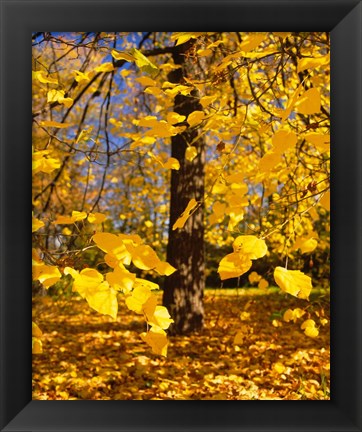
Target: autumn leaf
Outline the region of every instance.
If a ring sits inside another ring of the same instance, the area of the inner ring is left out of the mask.
[[[268,249],[265,241],[254,236],[248,235],[242,235],[244,236],[239,236],[234,240],[233,245],[234,252],[238,252],[243,255],[247,255],[249,259],[254,260],[262,257],[266,254]]]
[[[37,280],[47,289],[53,285],[60,280],[61,274],[57,266],[53,266],[47,265],[43,263],[38,263],[33,261],[32,274],[33,272],[33,280]]]
[[[234,252],[225,256],[219,263],[218,271],[221,280],[223,280],[231,278],[238,277],[247,272],[252,266],[252,262],[248,255],[244,256],[236,252]]]
[[[294,132],[287,130],[279,130],[273,135],[272,140],[273,148],[273,152],[278,153],[282,153],[289,149],[289,148],[293,148],[296,145],[297,141],[297,136]]]
[[[47,150],[43,151],[33,152],[32,159],[33,159],[32,166],[32,171],[33,175],[34,175],[40,172],[49,173],[61,167],[61,163],[58,159],[53,157],[49,157],[50,152]]]
[[[283,316],[283,320],[286,322],[292,321],[295,322],[305,314],[305,313],[306,312],[299,308],[294,308],[296,309],[289,309],[284,312]]]
[[[146,57],[138,50],[134,48],[130,52],[130,53],[133,57],[136,64],[142,71],[152,76],[153,76],[158,73],[158,69],[156,65],[155,65]]]
[[[316,239],[315,238],[311,238],[306,240],[300,245],[299,249],[300,249],[302,254],[309,253],[310,253],[315,250],[318,245],[318,243]]]
[[[127,250],[131,253],[132,259],[133,264],[138,268],[142,270],[149,270],[153,269],[160,263],[160,259],[158,257],[156,253],[150,246],[146,245],[140,245],[135,247],[127,244]]]
[[[141,337],[143,341],[147,343],[152,349],[153,353],[166,357],[167,355],[168,342],[165,330],[155,327],[151,327],[150,331],[141,333]]]
[[[110,286],[116,290],[127,293],[131,291],[134,285],[136,278],[136,274],[130,272],[121,264],[115,266],[113,272],[106,273],[106,279]]]
[[[68,97],[65,97],[65,93],[64,90],[59,90],[53,89],[49,91],[47,95],[47,99],[48,103],[59,102],[57,103],[62,104],[68,108],[70,108],[73,104],[73,99]]]
[[[298,60],[297,73],[301,72],[307,69],[312,69],[319,67],[324,66],[328,64],[330,60],[330,55],[325,55],[327,56],[317,57],[319,58],[312,57],[308,57]]]
[[[321,100],[320,93],[319,89],[315,88],[311,88],[304,93],[302,95],[295,103],[295,107],[299,113],[307,115],[315,114],[320,112],[321,108]]]
[[[95,213],[90,213],[87,218],[89,222],[95,224],[99,224],[103,223],[106,219],[106,217],[104,214],[97,212]]]
[[[32,232],[35,232],[41,228],[45,225],[44,222],[34,217],[32,219]]]
[[[83,73],[83,72],[77,70],[73,70],[73,74],[75,78],[76,81],[81,84],[84,82],[88,82],[91,80],[93,73],[91,72],[87,72]]]
[[[258,288],[262,290],[268,289],[269,285],[268,281],[263,278],[259,281],[258,286]]]
[[[179,45],[183,44],[189,41],[190,39],[194,39],[203,34],[203,32],[195,32],[191,33],[185,32],[174,32],[171,36],[171,40],[176,40],[176,46]]]
[[[133,62],[134,60],[134,56],[125,52],[120,52],[116,50],[112,50],[111,53],[112,57],[116,60],[124,60],[128,62]]]
[[[98,272],[97,270],[89,268],[83,269],[80,273],[72,268],[67,267],[63,270],[65,275],[71,275],[74,280],[73,285],[73,291],[77,292],[88,302],[89,306],[98,312],[106,315],[110,315],[115,321],[118,311],[118,304],[116,292],[113,288],[109,286],[108,282],[104,280],[103,275]]]
[[[262,275],[261,277],[257,272],[254,271],[250,273],[248,277],[249,282],[252,283],[258,282],[262,279]]]
[[[46,75],[45,71],[41,71],[43,70],[39,71],[33,71],[32,74],[33,79],[37,79],[40,82],[46,84],[58,84],[58,80],[57,79]]]
[[[319,202],[327,211],[330,211],[330,192],[329,190],[324,193],[323,194],[320,199]]]
[[[186,160],[189,160],[187,161],[192,162],[193,160],[197,155],[197,151],[196,147],[192,146],[188,146],[186,150],[185,155]]]
[[[199,204],[195,199],[191,199],[188,204],[186,208],[180,217],[177,219],[172,228],[174,230],[178,228],[183,228],[187,220],[198,206]]]
[[[55,121],[41,121],[39,122],[40,126],[46,127],[61,128],[67,128],[71,126],[71,124],[57,122]]]
[[[318,336],[319,334],[319,332],[317,328],[316,329],[316,324],[314,320],[310,319],[308,319],[302,323],[301,328],[308,337],[314,338]]]
[[[143,305],[143,311],[146,316],[148,324],[154,327],[158,327],[165,330],[169,328],[169,326],[175,321],[171,317],[166,307],[157,305],[157,299],[155,296],[151,296]]]
[[[143,306],[152,295],[151,290],[145,285],[139,285],[134,288],[131,294],[127,297],[125,301],[128,308],[133,311],[139,314],[143,314]]]
[[[311,278],[298,270],[288,270],[284,268],[280,267],[276,267],[274,271],[274,278],[278,286],[284,291],[296,297],[303,299],[308,299],[312,288]]]
[[[111,62],[108,62],[104,63],[94,69],[96,73],[97,72],[112,72],[114,69],[114,67],[112,63]]]
[[[174,273],[177,269],[168,263],[167,262],[159,261],[160,262],[156,265],[155,270],[158,274],[168,276]]]
[[[187,121],[191,128],[199,124],[203,121],[205,117],[205,113],[202,111],[194,111],[187,117]]]
[[[266,35],[262,33],[252,33],[254,34],[250,34],[244,38],[242,42],[239,46],[239,49],[244,52],[248,52],[251,51],[259,46],[264,39],[265,39]]]
[[[120,237],[114,234],[103,232],[105,233],[97,233],[93,235],[92,239],[101,250],[115,257],[119,261],[123,262],[125,264],[130,264],[131,259],[131,255],[124,243]]]

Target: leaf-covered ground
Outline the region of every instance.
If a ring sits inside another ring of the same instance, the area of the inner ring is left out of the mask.
[[[139,337],[145,326],[143,318],[131,312],[120,303],[120,310],[116,321],[92,311],[82,298],[74,297],[56,301],[49,297],[37,297],[33,299],[33,316],[42,331],[43,353],[33,356],[33,399],[47,400],[72,399],[101,400],[160,400],[181,399],[204,400],[216,399],[227,400],[263,400],[267,399],[294,400],[325,400],[330,398],[330,378],[329,324],[320,327],[318,338],[307,337],[300,328],[301,322],[309,316],[317,322],[322,313],[329,321],[329,303],[327,297],[320,297],[309,303],[304,317],[296,323],[282,321],[281,314],[288,308],[305,308],[307,302],[276,293],[258,295],[260,290],[207,290],[205,297],[206,319],[204,332],[187,337],[171,337],[167,358],[154,355],[149,347]],[[242,344],[234,345],[234,336],[241,329],[243,333]]]

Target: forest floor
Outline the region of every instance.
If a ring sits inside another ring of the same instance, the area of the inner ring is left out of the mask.
[[[319,325],[321,314],[329,321],[329,301],[327,296],[315,296],[310,303],[270,290],[266,292],[257,289],[209,290],[205,292],[205,327],[202,332],[188,336],[170,337],[167,358],[152,354],[151,348],[142,341],[139,335],[144,329],[145,323],[142,317],[133,313],[120,303],[119,313],[116,321],[95,312],[81,298],[72,296],[58,301],[48,296],[33,298],[33,318],[43,332],[43,354],[33,355],[33,400],[198,400],[330,400],[330,343],[329,324]],[[319,327],[319,337],[309,338],[299,327],[306,318],[314,319]],[[306,308],[306,314],[295,323],[283,321],[282,316],[287,308]],[[239,330],[243,332],[242,343],[234,345],[234,337]]]

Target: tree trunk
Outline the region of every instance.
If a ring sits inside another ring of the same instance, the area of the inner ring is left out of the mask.
[[[193,198],[197,201],[204,201],[204,182],[205,148],[203,136],[198,138],[198,131],[194,128],[189,128],[182,133],[172,137],[172,157],[177,158],[180,164],[180,170],[171,170],[171,189],[169,235],[167,250],[167,261],[178,270],[166,279],[164,286],[163,304],[167,307],[174,321],[169,331],[170,334],[186,334],[202,329],[204,317],[203,294],[205,283],[204,260],[204,240],[203,205],[188,219],[183,229],[172,230],[172,226],[185,209],[189,201]],[[176,47],[173,56],[175,64],[180,64],[181,68],[174,70],[168,77],[171,82],[178,83],[184,83],[183,79],[187,74],[188,63],[184,54],[190,44],[184,44]],[[202,110],[195,92],[189,96],[177,95],[174,101],[174,111],[185,116],[196,110]],[[185,151],[190,143],[197,148],[197,157],[191,162],[185,159]]]

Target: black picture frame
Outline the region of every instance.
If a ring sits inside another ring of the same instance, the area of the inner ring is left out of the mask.
[[[0,0],[1,28],[1,139],[0,276],[1,280],[0,425],[1,431],[148,431],[338,431],[362,431],[361,366],[361,263],[361,201],[362,172],[361,143],[361,53],[362,7],[360,1],[340,0],[260,0],[188,1],[156,0],[108,1]],[[331,31],[332,195],[332,243],[331,282],[332,288],[331,401],[304,401],[294,403],[270,402],[259,404],[243,401],[136,401],[31,401],[31,296],[30,281],[31,167],[31,33],[38,31],[61,31],[92,30],[117,31],[147,30],[152,28],[161,30],[204,31],[212,30],[267,31]]]

